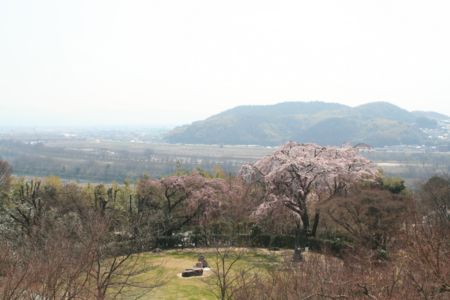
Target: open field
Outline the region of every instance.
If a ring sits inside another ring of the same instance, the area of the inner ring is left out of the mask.
[[[113,181],[122,182],[126,179],[134,180],[145,174],[155,177],[167,176],[180,169],[189,170],[200,168],[211,172],[219,165],[226,173],[236,173],[242,164],[254,161],[274,151],[274,147],[268,147],[249,145],[234,146],[224,145],[205,145],[171,144],[163,143],[156,139],[143,140],[133,136],[116,138],[97,136],[65,136],[60,134],[44,135],[19,135],[14,137],[3,134],[0,138],[0,157],[9,161],[13,167],[15,175],[20,176],[45,177],[50,175],[57,176],[67,180],[74,180],[82,182],[109,182]],[[362,154],[376,163],[389,176],[398,176],[403,178],[409,183],[413,184],[433,175],[450,173],[450,152],[439,152],[421,147],[394,147],[392,148],[383,148],[362,152]]]
[[[153,270],[143,275],[142,277],[144,281],[151,282],[156,278],[163,278],[165,284],[152,290],[151,292],[145,295],[142,299],[162,299],[166,300],[189,299],[195,300],[208,299],[216,299],[214,292],[216,288],[214,285],[215,276],[213,271],[207,271],[204,276],[200,277],[183,278],[178,275],[181,271],[194,265],[201,254],[205,255],[206,259],[210,265],[213,265],[215,257],[215,249],[189,249],[187,250],[173,250],[156,253],[145,253],[140,255],[141,262],[149,265],[158,266]],[[265,271],[277,265],[282,262],[285,256],[292,255],[290,251],[282,251],[272,252],[261,249],[234,249],[235,253],[241,251],[245,251],[241,259],[235,266],[233,270],[237,272],[243,269],[263,275]]]
[[[210,171],[219,164],[226,172],[235,173],[242,164],[255,160],[272,152],[271,148],[252,146],[189,145],[179,145],[148,142],[138,142],[90,139],[82,140],[70,139],[49,139],[45,141],[34,141],[0,140],[0,156],[9,161],[17,176],[45,176],[52,175],[71,180],[98,182],[123,181],[127,178],[133,180],[144,174],[148,174],[154,177],[159,177],[171,174],[179,168],[189,170],[200,168]]]

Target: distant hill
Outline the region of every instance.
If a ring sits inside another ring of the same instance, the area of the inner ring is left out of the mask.
[[[425,111],[414,111],[411,113],[418,117],[424,117],[435,120],[448,120],[449,118],[449,116],[435,112]]]
[[[343,104],[319,102],[286,102],[273,105],[257,106],[239,106],[213,116],[205,120],[176,128],[167,134],[165,140],[172,143],[205,144],[237,144],[278,145],[289,140],[318,143],[324,145],[340,145],[346,143],[365,143],[376,146],[407,144],[425,144],[430,143],[429,136],[420,128],[435,128],[440,121],[450,118],[441,114],[429,112],[410,112],[387,102],[375,102],[355,107],[350,107]]]

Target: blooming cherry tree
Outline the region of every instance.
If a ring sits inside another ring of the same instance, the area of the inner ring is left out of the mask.
[[[144,179],[139,182],[137,186],[137,200],[138,211],[142,213],[153,209],[163,214],[161,224],[164,228],[164,234],[169,235],[186,224],[195,221],[201,223],[207,221],[205,220],[220,211],[222,204],[222,200],[227,193],[229,188],[224,179],[207,178],[197,173],[187,175],[179,176],[169,176],[159,180],[151,179]]]
[[[303,232],[307,235],[314,235],[319,221],[319,212],[316,213],[312,231],[310,227],[308,204],[314,201],[327,201],[335,195],[346,191],[348,187],[357,182],[367,180],[375,180],[378,176],[378,171],[372,163],[360,155],[357,150],[351,147],[338,148],[334,147],[324,147],[313,144],[301,144],[290,142],[281,147],[272,154],[261,159],[252,164],[247,164],[241,167],[240,175],[247,183],[258,182],[263,182],[267,190],[266,201],[256,209],[255,214],[261,216],[268,210],[283,206],[299,217],[303,226]]]

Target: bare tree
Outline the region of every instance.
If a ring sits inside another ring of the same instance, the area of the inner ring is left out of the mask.
[[[3,252],[7,254],[4,259],[3,269],[5,273],[0,284],[0,290],[3,289],[3,299],[24,299],[36,297],[43,297],[47,299],[83,299],[86,295],[86,288],[88,284],[87,277],[83,275],[90,266],[91,255],[94,245],[86,235],[84,245],[80,245],[77,240],[70,236],[62,224],[54,224],[55,228],[52,232],[46,232],[46,239],[33,235],[22,238],[19,245],[13,245],[5,241],[1,246]]]
[[[90,266],[86,271],[86,277],[89,283],[89,291],[90,297],[100,300],[107,299],[114,299],[126,296],[136,299],[148,293],[154,288],[163,284],[164,280],[161,276],[152,278],[146,277],[145,282],[141,275],[152,271],[156,266],[146,263],[139,254],[133,254],[133,249],[119,243],[112,242],[108,231],[113,220],[106,218],[102,215],[97,215],[92,217],[91,223],[87,225],[86,235],[91,236],[95,243],[95,247],[90,254],[89,261]]]
[[[421,203],[427,214],[430,214],[438,217],[444,222],[448,220],[450,216],[450,176],[433,176],[422,186],[421,193]]]
[[[2,192],[2,190],[6,189],[9,183],[12,170],[10,166],[7,161],[1,160],[0,161],[0,192]]]
[[[214,275],[214,284],[217,289],[216,295],[218,299],[223,300],[229,300],[234,299],[234,293],[236,290],[238,281],[245,277],[246,277],[246,271],[241,270],[237,271],[237,264],[242,258],[245,253],[245,251],[241,249],[219,248],[218,247],[215,249],[212,267],[212,271]]]
[[[46,199],[43,198],[43,194],[41,190],[41,180],[32,180],[21,183],[15,192],[14,192],[11,200],[15,204],[13,208],[9,210],[9,215],[21,229],[21,233],[31,236],[37,232],[35,229],[41,225],[42,218],[47,211],[45,207],[47,203]]]
[[[343,229],[359,247],[365,247],[371,249],[386,250],[399,234],[406,220],[409,207],[411,203],[411,197],[406,195],[396,194],[389,191],[371,187],[359,187],[352,190],[348,195],[341,197],[337,197],[336,201],[327,203],[326,209],[329,216],[339,228]]]
[[[448,196],[448,189],[444,182],[433,177],[423,188],[423,191],[431,193],[422,194],[423,199],[427,205],[431,205],[432,209],[431,213],[427,210],[424,215],[414,210],[402,236],[405,242],[405,250],[406,254],[404,258],[406,277],[413,287],[420,295],[424,299],[449,299],[450,293],[450,219],[447,211],[442,210],[442,204]],[[433,191],[429,189],[435,184]],[[445,193],[439,196],[440,191]]]
[[[116,242],[114,230],[117,220],[110,210],[102,211],[91,206],[82,188],[72,184],[67,184],[57,187],[33,181],[17,185],[10,201],[11,205],[6,212],[11,219],[11,231],[16,233],[0,245],[0,252],[5,254],[0,259],[1,270],[4,274],[0,281],[0,291],[5,299],[25,299],[35,297],[41,297],[47,299],[94,299],[116,298],[125,294],[135,298],[149,291],[154,287],[162,283],[160,279],[145,283],[140,280],[140,275],[150,270],[153,266],[145,263],[138,255],[134,255],[127,243]]]

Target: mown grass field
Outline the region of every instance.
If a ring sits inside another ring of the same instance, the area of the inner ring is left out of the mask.
[[[214,268],[215,256],[216,249],[191,249],[189,250],[171,250],[158,253],[145,253],[140,255],[140,263],[154,267],[148,272],[139,276],[139,280],[150,284],[162,280],[164,284],[151,290],[140,299],[155,299],[174,300],[183,299],[200,300],[217,299],[214,292],[217,289],[214,284],[215,280],[215,276],[214,271],[205,272],[204,276],[200,277],[182,278],[179,273],[187,268],[193,267],[201,254],[205,256],[209,264]],[[239,252],[243,253],[241,259],[233,266],[234,273],[244,269],[250,272],[254,272],[263,276],[269,269],[278,265],[285,259],[285,256],[291,255],[289,251],[282,251],[272,252],[261,249],[235,249],[231,251],[231,256]],[[123,299],[133,299],[137,296],[130,295]]]

